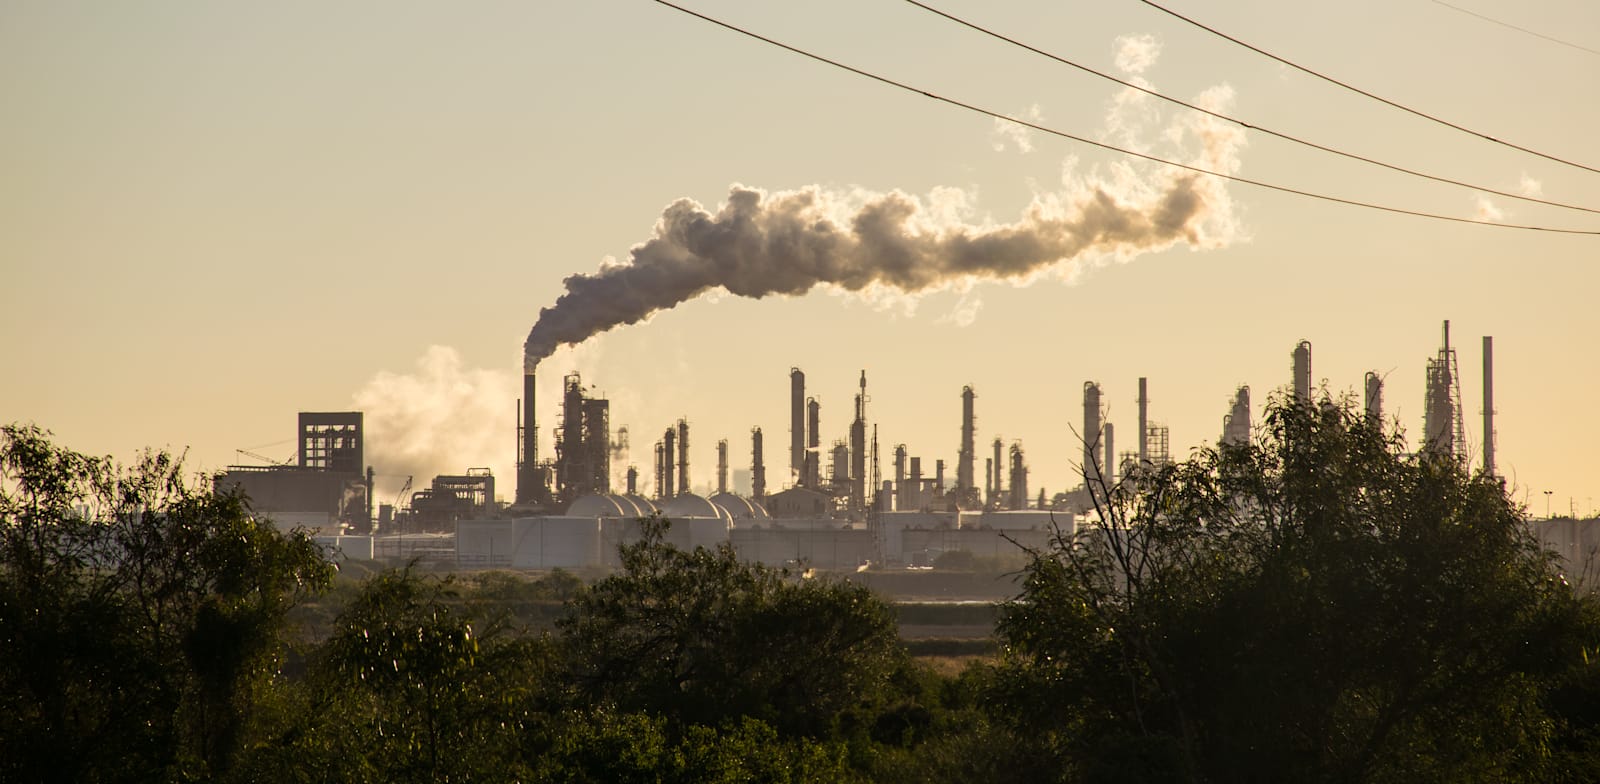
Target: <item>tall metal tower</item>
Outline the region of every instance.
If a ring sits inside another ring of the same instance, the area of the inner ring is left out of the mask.
[[[1449,339],[1449,320],[1443,322],[1443,338],[1441,347],[1435,357],[1428,360],[1426,374],[1424,445],[1423,452],[1447,456],[1458,461],[1466,460],[1466,450],[1457,357]]]

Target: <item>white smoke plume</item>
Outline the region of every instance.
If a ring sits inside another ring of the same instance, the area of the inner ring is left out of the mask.
[[[1161,41],[1151,34],[1121,35],[1116,41],[1115,63],[1118,69],[1130,74],[1141,74],[1154,65],[1159,58],[1162,47]]]
[[[1486,196],[1480,194],[1475,197],[1475,208],[1473,216],[1475,220],[1493,222],[1500,222],[1505,220],[1507,214],[1495,202]]]
[[[995,152],[1004,152],[1008,146],[1015,147],[1019,153],[1026,154],[1033,151],[1034,147],[1032,138],[1034,131],[1023,125],[997,117],[994,121],[990,136],[991,145]],[[1038,104],[1033,104],[1016,116],[1035,123],[1043,122],[1043,115]]]
[[[353,407],[364,412],[368,461],[385,475],[378,477],[377,499],[387,503],[409,474],[414,477],[414,489],[427,487],[432,477],[441,474],[462,474],[470,467],[489,467],[501,483],[514,480],[514,466],[509,463],[516,413],[511,403],[520,392],[519,380],[508,370],[466,368],[454,348],[431,345],[416,362],[413,373],[379,372],[353,395]]]
[[[614,327],[636,323],[656,312],[718,290],[749,298],[802,295],[818,285],[869,296],[884,290],[907,296],[989,280],[1025,283],[1050,272],[1071,280],[1086,266],[1111,258],[1122,260],[1184,244],[1194,249],[1218,248],[1234,240],[1239,231],[1224,183],[1216,178],[1157,165],[1119,163],[1103,174],[1068,178],[1059,192],[1038,194],[1014,223],[968,222],[961,211],[936,207],[935,202],[952,202],[948,188],[928,200],[901,192],[834,192],[815,185],[776,193],[735,184],[724,203],[712,210],[685,198],[666,206],[649,239],[631,249],[628,260],[603,264],[597,272],[565,278],[566,292],[550,307],[543,308],[525,343],[525,365],[530,369],[560,346],[578,343]],[[1160,139],[1177,148],[1166,154],[1212,171],[1236,172],[1244,131],[1186,111]],[[1226,101],[1232,93],[1225,88],[1208,92],[1207,101]]]
[[[1521,195],[1533,198],[1543,198],[1544,194],[1541,182],[1525,173],[1521,173],[1519,183],[1519,190]]]

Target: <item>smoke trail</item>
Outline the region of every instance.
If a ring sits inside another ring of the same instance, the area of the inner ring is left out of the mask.
[[[821,284],[853,292],[883,287],[912,295],[975,280],[1026,280],[1044,271],[1075,272],[1085,261],[1112,256],[1123,259],[1185,243],[1194,248],[1221,247],[1236,235],[1232,206],[1219,180],[1186,172],[1118,165],[1106,181],[1074,180],[1060,193],[1037,195],[1016,223],[972,225],[903,192],[839,194],[814,186],[774,194],[736,184],[715,212],[684,198],[666,207],[649,240],[632,248],[627,262],[605,264],[598,272],[565,278],[566,293],[541,312],[524,345],[529,369],[562,345],[577,343],[614,327],[631,324],[717,289],[748,298],[802,294]],[[1222,173],[1236,170],[1244,133],[1206,117],[1183,117],[1163,137],[1175,143],[1198,141],[1193,163]],[[1210,90],[1203,98],[1212,105],[1231,99],[1231,90]]]

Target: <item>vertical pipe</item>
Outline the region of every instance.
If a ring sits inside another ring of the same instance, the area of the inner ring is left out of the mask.
[[[796,476],[803,477],[805,465],[806,425],[805,416],[805,382],[804,373],[797,368],[791,368],[791,470]]]
[[[535,373],[525,372],[524,377],[522,406],[520,417],[521,421],[519,451],[516,499],[519,504],[533,503],[536,499],[537,429],[534,409],[535,391]]]
[[[1114,485],[1116,468],[1114,446],[1114,431],[1113,424],[1108,422],[1104,426],[1104,466],[1105,478],[1107,487]]]
[[[1364,380],[1364,408],[1365,416],[1369,424],[1375,427],[1382,428],[1382,405],[1383,383],[1381,376],[1376,371],[1367,371]]]
[[[671,499],[674,495],[674,458],[677,452],[676,447],[676,430],[669,426],[664,433],[662,454],[663,470],[663,482],[660,492],[662,499]]]
[[[1484,443],[1483,447],[1484,465],[1484,475],[1495,476],[1495,448],[1493,386],[1493,336],[1484,336],[1482,340],[1483,352],[1483,423]]]
[[[1001,438],[996,437],[993,442],[993,454],[992,463],[994,467],[993,472],[993,494],[996,504],[1001,503],[1003,494],[1002,479],[1005,464],[1002,454],[1003,446]]]
[[[897,444],[894,451],[894,477],[893,481],[894,495],[894,509],[903,510],[907,508],[906,481],[906,463],[907,457],[905,444]]]
[[[965,496],[975,489],[974,480],[975,445],[975,418],[974,407],[975,393],[971,385],[963,387],[962,397],[961,444],[957,472],[957,487],[959,494]]]
[[[1087,487],[1103,480],[1103,467],[1099,465],[1099,450],[1101,434],[1100,407],[1100,398],[1101,392],[1098,384],[1092,381],[1085,381],[1083,388],[1083,430],[1080,437],[1083,441],[1082,463],[1081,467]]]
[[[681,495],[690,493],[688,449],[689,445],[689,427],[686,420],[680,419],[677,426],[678,430],[678,493]]]
[[[717,454],[718,458],[717,471],[717,491],[718,495],[727,493],[728,463],[728,442],[725,438],[717,442]]]
[[[752,432],[752,497],[759,501],[765,498],[766,483],[763,452],[763,435],[760,427],[753,427]]]
[[[1307,404],[1311,399],[1311,345],[1309,341],[1301,340],[1293,351],[1293,379],[1296,403]]]
[[[807,421],[806,427],[807,433],[806,447],[813,449],[820,448],[820,402],[815,398],[811,398],[806,401]]]
[[[1140,377],[1138,383],[1138,432],[1137,436],[1138,444],[1138,457],[1139,465],[1143,466],[1148,463],[1148,417],[1147,377]]]

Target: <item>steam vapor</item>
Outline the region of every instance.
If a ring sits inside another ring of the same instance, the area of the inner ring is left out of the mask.
[[[470,467],[490,466],[496,476],[511,476],[511,466],[505,463],[505,433],[512,429],[514,413],[506,402],[517,395],[518,381],[509,371],[467,368],[454,348],[432,345],[417,361],[413,373],[379,372],[352,396],[352,406],[365,412],[369,460],[391,474],[380,478],[379,497],[396,492],[405,475],[414,476],[418,488],[425,486],[425,479],[439,474],[460,474]]]
[[[525,343],[525,366],[530,370],[557,349],[720,289],[747,298],[804,294],[820,284],[863,294],[882,288],[910,295],[982,281],[1027,281],[1044,272],[1060,272],[1069,277],[1089,261],[1114,257],[1123,260],[1183,243],[1195,248],[1219,247],[1230,242],[1236,231],[1229,196],[1218,179],[1163,167],[1145,170],[1120,164],[1105,179],[1067,179],[1061,193],[1037,194],[1018,221],[1007,224],[966,222],[965,195],[950,188],[925,200],[903,193],[837,193],[815,186],[774,193],[734,184],[724,204],[712,211],[687,198],[667,205],[648,240],[632,248],[627,261],[605,263],[596,273],[572,275],[564,280],[566,292],[540,314]],[[1202,116],[1185,115],[1162,136],[1177,143],[1196,141],[1193,164],[1221,172],[1236,171],[1244,133]],[[1206,97],[1232,96],[1225,88]]]

